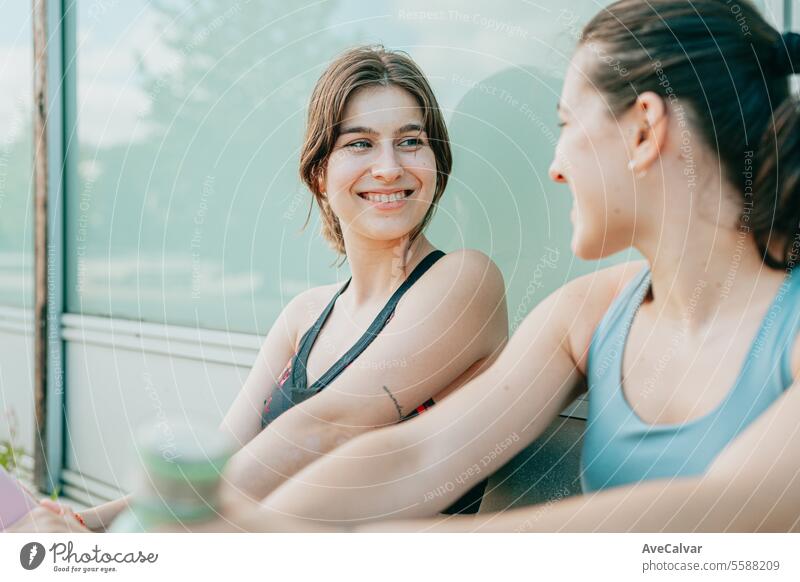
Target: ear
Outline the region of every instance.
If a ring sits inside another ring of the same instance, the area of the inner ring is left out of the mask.
[[[631,143],[631,159],[632,169],[638,173],[645,172],[656,162],[664,148],[667,135],[669,120],[667,107],[663,98],[655,92],[647,91],[638,96],[632,108],[634,134]]]
[[[319,193],[324,196],[326,191],[325,184],[326,180],[325,179],[325,175],[324,170],[320,169],[317,173],[317,178],[316,176],[318,189]]]

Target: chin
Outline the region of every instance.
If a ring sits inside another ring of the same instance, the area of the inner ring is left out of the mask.
[[[370,239],[382,241],[390,241],[399,240],[410,235],[414,228],[405,226],[401,228],[383,228],[377,227],[364,230],[363,236]]]
[[[604,244],[602,237],[595,239],[573,235],[571,246],[572,251],[575,256],[583,260],[599,260],[611,255],[615,252],[608,245]]]
[[[391,217],[386,216],[372,221],[364,225],[364,232],[377,239],[389,239],[400,238],[410,233],[420,224],[422,217],[417,220],[417,217],[401,217],[399,216]]]
[[[582,260],[590,261],[594,261],[603,259],[610,255],[609,253],[595,252],[585,252],[575,251],[574,253],[576,257]]]

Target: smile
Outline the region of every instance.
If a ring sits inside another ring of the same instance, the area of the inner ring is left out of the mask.
[[[357,195],[369,203],[370,207],[379,210],[394,210],[404,207],[406,203],[406,199],[413,195],[416,190],[397,190],[390,192],[361,192]]]
[[[398,190],[390,193],[374,192],[362,192],[358,194],[361,198],[373,203],[383,203],[396,202],[404,199],[413,194],[414,190]]]

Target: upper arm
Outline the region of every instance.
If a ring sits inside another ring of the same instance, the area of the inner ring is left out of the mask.
[[[570,347],[569,326],[576,302],[583,300],[582,291],[568,284],[544,300],[528,315],[492,366],[481,375],[467,384],[444,403],[402,427],[407,433],[404,441],[424,446],[424,464],[441,464],[439,480],[446,475],[454,476],[469,467],[478,464],[480,479],[495,470],[535,439],[580,392],[584,384]],[[503,453],[496,453],[499,443]]]
[[[435,264],[404,296],[390,321],[358,358],[321,392],[287,412],[296,418],[311,418],[356,430],[392,424],[452,383],[479,360],[490,357],[507,339],[507,319],[504,283],[498,268],[487,256],[475,251],[460,251],[448,255]]]
[[[238,445],[243,446],[259,433],[261,426],[261,413],[264,400],[276,387],[279,376],[293,355],[297,338],[297,327],[298,307],[304,294],[300,294],[287,304],[272,326],[263,343],[241,389],[222,422],[221,429],[231,434]]]
[[[800,381],[796,380],[794,384],[768,409],[719,454],[708,470],[703,481],[705,486],[713,487],[720,493],[726,492],[742,500],[741,509],[728,526],[732,530],[754,531],[758,530],[781,531],[800,531]]]
[[[442,464],[442,474],[452,474],[478,462],[482,476],[496,469],[539,436],[558,414],[586,388],[583,366],[594,329],[620,286],[642,267],[641,263],[626,263],[573,280],[556,290],[530,312],[495,362],[482,374],[467,384],[445,402],[416,419],[392,430],[405,431],[402,440],[410,447],[424,442],[424,463]],[[498,443],[508,442],[509,437],[513,444],[504,448],[502,455],[494,454]]]

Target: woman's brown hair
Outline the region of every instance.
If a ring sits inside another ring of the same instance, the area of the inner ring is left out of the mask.
[[[423,73],[409,56],[401,52],[387,50],[379,46],[364,46],[351,49],[338,56],[327,68],[316,84],[310,100],[306,133],[300,156],[300,176],[312,193],[322,213],[322,233],[338,253],[346,255],[341,227],[319,186],[324,174],[328,159],[338,137],[343,114],[349,98],[359,89],[376,86],[397,86],[411,94],[419,104],[423,118],[423,126],[436,161],[437,171],[436,186],[431,206],[421,223],[410,233],[410,242],[414,241],[429,223],[446,186],[452,165],[452,156],[444,118],[434,95]]]
[[[719,156],[725,178],[742,191],[743,203],[739,227],[751,232],[765,263],[772,268],[793,268],[800,245],[800,108],[796,97],[790,94],[788,77],[800,71],[800,35],[793,33],[779,34],[748,0],[620,0],[603,9],[584,28],[580,44],[603,55],[589,75],[594,86],[604,94],[615,116],[629,108],[641,93],[651,91],[686,108],[692,127]],[[776,241],[782,245],[781,255],[775,258],[769,250]]]

